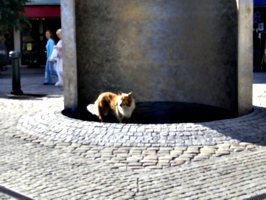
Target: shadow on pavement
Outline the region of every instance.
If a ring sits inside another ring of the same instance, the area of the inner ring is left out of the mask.
[[[233,118],[238,116],[234,113],[221,108],[200,104],[193,103],[173,102],[136,102],[136,108],[133,113],[131,118],[128,121],[128,123],[141,124],[164,124],[175,123],[198,122],[204,122],[223,119]],[[82,120],[91,121],[99,121],[97,117],[93,115],[84,109],[84,110],[80,112],[79,116],[77,118]],[[106,122],[118,122],[116,118],[111,113],[103,120]],[[74,116],[70,113],[62,112],[68,116],[74,118]]]
[[[266,72],[257,72],[255,73],[254,71],[253,76],[253,83],[256,84],[266,84],[266,82],[265,75],[266,77]]]
[[[61,87],[56,87],[53,85],[43,85],[44,81],[44,67],[35,68],[31,68],[21,67],[20,70],[21,77],[20,79],[21,85],[21,89],[26,96],[21,96],[20,98],[17,94],[16,97],[10,97],[9,95],[12,90],[12,70],[9,66],[7,70],[8,71],[1,72],[0,77],[0,98],[13,98],[20,99],[35,98],[41,96],[50,96],[54,97],[58,96],[62,96],[63,92],[63,88]],[[57,80],[54,76],[53,80],[54,84]]]
[[[216,107],[192,103],[170,102],[140,102],[136,104],[136,108],[131,119],[128,120],[128,124],[165,124],[188,123],[197,123],[191,126],[187,131],[191,136],[195,135],[197,141],[198,132],[201,132],[205,135],[206,141],[212,140],[213,137],[217,139],[217,133],[221,136],[220,142],[223,142],[222,136],[230,137],[231,139],[235,139],[240,142],[246,142],[266,146],[266,108],[262,107],[255,107],[255,110],[244,116],[238,117],[235,113]],[[82,120],[99,122],[99,120],[96,116],[89,113],[88,111],[84,110],[77,118]],[[112,115],[108,115],[105,119],[105,122],[118,123],[117,119]],[[64,111],[61,113],[71,118],[75,118],[69,113]],[[193,126],[197,126],[197,124],[202,128],[193,128]],[[176,130],[177,134],[182,133],[180,130]],[[215,135],[211,134],[215,131]],[[203,129],[206,127],[207,131]]]

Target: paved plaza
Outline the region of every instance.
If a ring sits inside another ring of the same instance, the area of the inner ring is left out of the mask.
[[[21,72],[22,76],[21,83],[23,92],[30,95],[14,96],[9,94],[12,89],[11,82],[11,70],[1,72],[0,77],[0,173],[0,200],[14,199],[1,192],[2,186],[34,199],[44,200],[57,199],[61,200],[100,199],[157,199],[161,200],[194,199],[264,199],[266,195],[266,79],[266,73],[254,73],[253,96],[254,111],[246,116],[232,119],[200,123],[185,123],[152,125],[130,124],[124,125],[118,124],[90,122],[71,119],[62,115],[63,105],[63,88],[43,85],[44,68],[22,68]]]

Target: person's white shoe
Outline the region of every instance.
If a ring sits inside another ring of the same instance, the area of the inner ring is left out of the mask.
[[[62,87],[64,85],[62,83],[58,82],[56,82],[55,85],[57,87]]]

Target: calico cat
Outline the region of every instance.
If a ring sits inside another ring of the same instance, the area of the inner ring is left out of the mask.
[[[127,121],[131,116],[135,108],[135,101],[133,97],[132,96],[132,92],[128,93],[129,94],[118,92],[120,93],[116,94],[109,92],[105,92],[101,94],[100,94],[94,104],[90,104],[87,106],[87,110],[91,113],[99,117],[100,121],[103,122],[103,117],[109,115],[107,114],[111,113],[116,116],[116,117],[120,123],[126,123]]]

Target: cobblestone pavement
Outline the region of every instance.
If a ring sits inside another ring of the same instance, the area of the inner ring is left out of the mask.
[[[6,95],[9,89],[2,87],[0,91],[1,96],[0,103],[0,164],[0,184],[25,194],[35,199],[170,199],[243,199],[266,193],[265,168],[266,155],[265,142],[266,133],[264,129],[265,125],[266,85],[266,73],[254,73],[254,103],[257,107],[254,112],[242,118],[237,118],[235,122],[229,120],[222,123],[222,129],[216,121],[212,126],[204,124],[206,136],[211,131],[212,140],[208,140],[209,136],[199,145],[192,145],[195,143],[176,143],[167,147],[158,141],[156,146],[139,146],[132,144],[125,146],[117,144],[104,146],[92,143],[88,144],[80,142],[83,140],[76,140],[52,141],[51,138],[40,138],[36,129],[40,123],[40,130],[44,128],[42,124],[49,127],[44,132],[54,130],[56,119],[62,117],[58,112],[63,109],[62,89],[51,86],[41,86],[42,82],[41,70],[37,69],[35,74],[30,75],[24,79],[25,89],[30,93],[53,94],[45,97],[25,97],[17,99],[13,96]],[[67,121],[69,119],[63,117],[60,126],[63,130],[66,126],[68,135],[78,135],[84,128],[83,122]],[[8,83],[9,78],[0,76],[0,84]],[[202,128],[203,124],[185,124],[191,127]],[[184,133],[182,141],[188,141],[190,137],[186,138]],[[112,133],[117,135],[122,129],[118,129]],[[13,199],[3,195],[0,199]],[[178,124],[173,131],[180,131]],[[227,131],[231,126],[232,131],[229,135]],[[237,137],[233,137],[234,131],[238,132]],[[218,140],[216,139],[224,133],[226,134]],[[31,128],[28,124],[37,124]],[[27,123],[32,119],[33,123]],[[80,132],[75,131],[80,128]],[[21,131],[23,126],[25,130]],[[59,134],[61,130],[57,130]]]
[[[15,200],[15,198],[13,198],[5,194],[0,193],[0,199],[3,200]]]
[[[107,146],[127,146],[150,147],[164,147],[187,146],[202,146],[229,143],[250,142],[260,144],[264,144],[266,139],[265,133],[266,125],[266,109],[256,107],[252,113],[245,116],[232,119],[200,123],[157,124],[126,124],[90,122],[72,119],[64,116],[59,112],[42,112],[30,117],[25,117],[20,120],[18,124],[18,129],[22,132],[47,140],[53,140],[63,142],[67,142],[83,144],[89,144]]]

